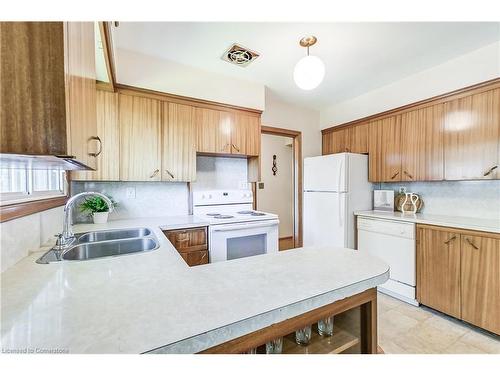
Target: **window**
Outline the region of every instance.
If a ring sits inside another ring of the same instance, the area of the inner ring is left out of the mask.
[[[40,170],[24,169],[0,169],[1,178],[0,193],[0,205],[4,205],[9,204],[34,200],[38,200],[66,195],[67,188],[66,185],[65,171],[57,169]]]

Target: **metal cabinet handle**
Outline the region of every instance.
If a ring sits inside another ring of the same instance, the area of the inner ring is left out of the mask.
[[[479,246],[478,248],[469,238],[465,238],[466,240],[469,244],[470,245],[474,248],[474,249],[479,250]]]
[[[448,244],[452,241],[456,239],[456,235],[453,235],[453,236],[443,243]]]
[[[167,169],[164,171],[173,179],[175,179],[174,175]]]
[[[157,177],[155,176],[159,173],[159,169],[157,169],[151,174],[150,178],[152,178]]]
[[[483,174],[484,178],[485,177],[491,174],[494,170],[498,168],[498,165],[494,165],[496,166],[491,167],[488,171]]]
[[[404,174],[411,179],[413,179],[413,176],[406,171],[404,171]]]
[[[238,152],[240,152],[240,149],[233,144],[232,143],[232,147]]]
[[[94,140],[98,141],[99,145],[99,148],[97,152],[95,153],[89,153],[89,156],[94,157],[96,157],[100,155],[102,151],[102,142],[99,136],[93,136],[89,138],[91,139],[89,140]]]
[[[395,173],[391,178],[392,179],[394,179],[399,173],[399,171]]]

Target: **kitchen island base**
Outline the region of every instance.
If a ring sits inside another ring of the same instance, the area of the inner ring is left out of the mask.
[[[263,345],[272,340],[283,337],[285,338],[285,344],[283,353],[297,353],[297,346],[286,345],[286,337],[295,331],[308,325],[312,325],[322,319],[340,314],[346,311],[359,307],[360,313],[360,337],[358,338],[344,331],[340,331],[332,336],[334,345],[326,349],[321,345],[315,345],[311,343],[308,347],[307,353],[313,354],[326,353],[340,353],[359,345],[362,354],[377,354],[377,292],[375,287],[365,291],[285,320],[259,330],[207,349],[199,353],[206,354],[237,354],[244,353]],[[315,351],[314,347],[323,348]]]

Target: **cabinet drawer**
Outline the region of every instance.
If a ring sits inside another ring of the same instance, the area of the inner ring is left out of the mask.
[[[181,253],[205,250],[208,250],[207,231],[207,227],[197,227],[199,228],[194,228],[178,230],[171,230],[163,231],[166,236],[177,250]]]

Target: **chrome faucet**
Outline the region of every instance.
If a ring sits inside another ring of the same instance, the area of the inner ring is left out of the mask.
[[[109,208],[109,212],[112,212],[113,208],[113,203],[108,197],[101,193],[97,192],[83,192],[73,196],[69,198],[65,205],[64,209],[64,213],[63,232],[57,236],[56,244],[53,248],[53,250],[59,253],[69,248],[75,240],[75,237],[71,227],[72,225],[72,213],[73,207],[76,201],[80,198],[84,196],[98,196],[102,198],[107,204]]]

